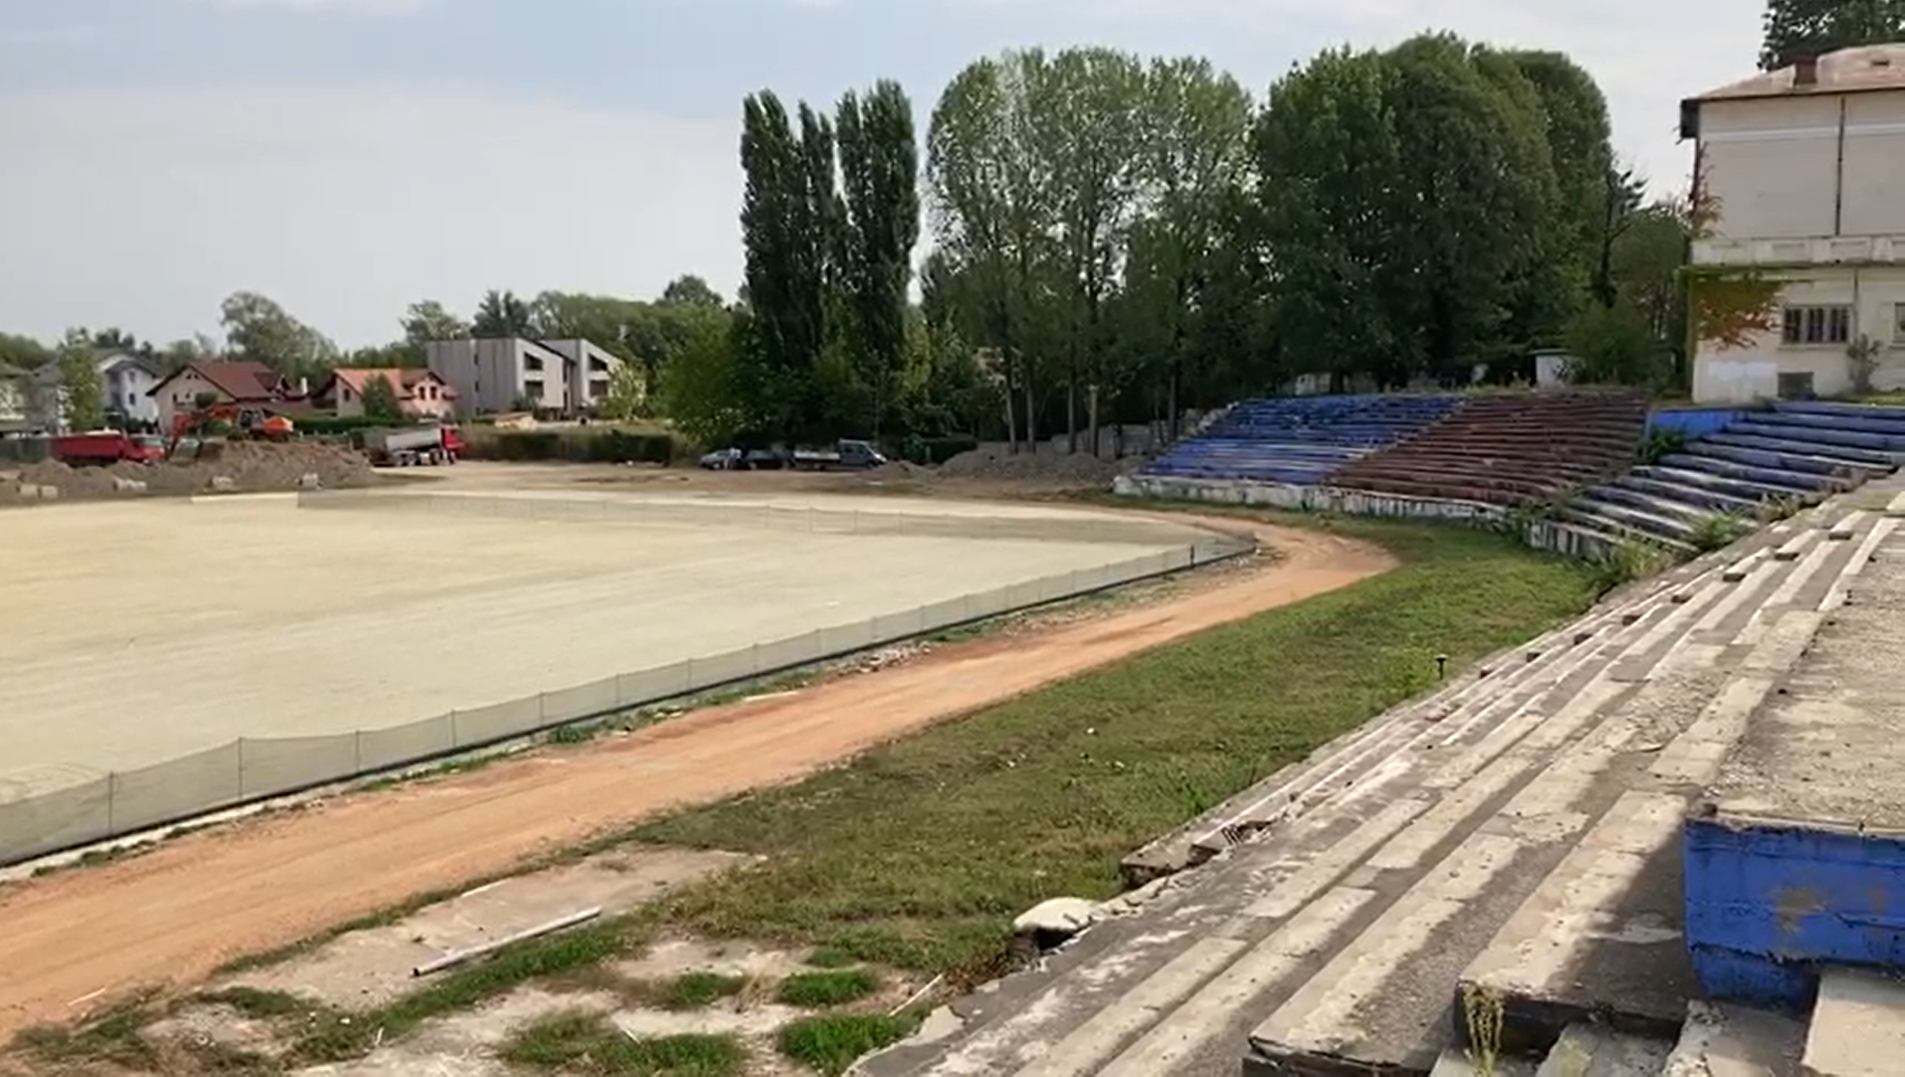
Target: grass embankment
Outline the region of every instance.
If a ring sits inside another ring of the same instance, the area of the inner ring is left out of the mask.
[[[758,937],[835,947],[866,961],[977,980],[994,972],[1008,951],[1010,919],[1053,895],[1108,899],[1120,890],[1119,863],[1125,854],[1352,727],[1434,684],[1437,654],[1448,654],[1452,668],[1525,639],[1584,609],[1593,599],[1596,573],[1589,566],[1530,551],[1501,535],[1422,524],[1302,517],[1265,517],[1375,542],[1394,552],[1402,565],[1386,575],[1171,645],[879,749],[801,783],[682,813],[638,829],[642,840],[765,854],[766,862],[693,888],[655,911],[666,927],[716,937]]]

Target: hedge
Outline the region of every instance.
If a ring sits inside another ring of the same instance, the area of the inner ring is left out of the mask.
[[[689,454],[691,448],[673,435],[665,433],[638,433],[606,427],[519,431],[469,428],[465,427],[465,458],[510,461],[555,461],[612,463],[641,462],[667,464]]]

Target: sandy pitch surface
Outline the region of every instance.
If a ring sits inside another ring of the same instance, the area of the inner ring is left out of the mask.
[[[1056,574],[1131,559],[1162,545],[821,533],[683,524],[547,520],[344,509],[299,509],[286,499],[63,506],[8,515],[6,546],[27,567],[0,580],[0,609],[31,631],[13,634],[0,670],[1,798],[163,761],[241,737],[306,736],[392,726],[777,640]]]
[[[0,888],[0,1038],[29,1023],[73,1019],[99,1000],[145,983],[197,983],[228,958],[280,946],[419,894],[509,870],[537,853],[569,845],[684,803],[705,802],[795,778],[892,738],[1215,626],[1342,587],[1394,567],[1386,553],[1338,537],[1262,526],[1258,538],[1287,555],[1275,564],[1166,601],[1023,637],[980,639],[938,649],[919,661],[782,695],[696,712],[581,751],[541,754],[497,764],[477,772],[382,792],[344,796],[303,812],[262,817],[180,838],[134,858]]]

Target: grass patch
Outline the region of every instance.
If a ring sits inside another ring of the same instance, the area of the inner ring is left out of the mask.
[[[487,960],[444,975],[441,980],[368,1013],[324,1012],[317,1015],[290,1053],[297,1061],[311,1063],[336,1062],[362,1056],[378,1042],[403,1036],[431,1018],[468,1009],[530,981],[574,973],[630,951],[640,943],[626,921],[614,920],[589,925],[508,947]]]
[[[729,1077],[742,1071],[746,1053],[732,1037],[691,1034],[637,1039],[625,1035],[603,1015],[584,1011],[567,1011],[546,1016],[513,1033],[497,1052],[504,1061],[519,1065],[608,1077],[662,1075],[673,1077]]]
[[[785,1005],[810,1009],[831,1007],[859,1000],[879,991],[880,981],[873,973],[858,969],[839,969],[795,974],[783,980],[777,992],[777,1000]]]
[[[667,983],[659,992],[658,1003],[665,1009],[679,1011],[701,1009],[720,999],[738,995],[747,985],[746,977],[708,972],[691,972],[682,975]]]
[[[12,1046],[30,1053],[44,1061],[61,1064],[109,1063],[137,1071],[146,1071],[155,1067],[159,1060],[152,1046],[142,1035],[143,1026],[154,1016],[148,1007],[149,998],[134,998],[75,1025],[41,1025],[23,1029],[14,1038]]]
[[[198,997],[201,1001],[226,1005],[249,1017],[261,1019],[271,1019],[312,1012],[322,1008],[319,1004],[308,1002],[288,993],[241,986],[235,986],[215,991],[201,993]]]
[[[765,938],[788,944],[821,945],[866,962],[947,975],[955,987],[990,978],[1005,968],[1012,916],[1053,895],[1105,899],[1120,892],[1119,860],[1130,851],[1380,712],[1434,686],[1437,654],[1447,654],[1451,670],[1529,638],[1588,607],[1599,583],[1593,566],[1524,548],[1511,537],[1415,522],[1256,514],[1259,519],[1326,530],[1386,546],[1401,562],[1395,570],[1354,586],[1219,628],[880,748],[796,784],[677,814],[635,829],[639,840],[763,854],[764,863],[688,887],[647,914],[670,929],[716,938]]]
[[[803,962],[810,967],[822,969],[835,969],[848,967],[859,963],[851,953],[836,947],[826,946],[814,949]]]
[[[777,1046],[781,1053],[828,1077],[844,1074],[855,1061],[867,1054],[897,1042],[912,1032],[915,1023],[908,1017],[861,1014],[845,1014],[814,1017],[798,1020],[784,1027],[778,1035]]]

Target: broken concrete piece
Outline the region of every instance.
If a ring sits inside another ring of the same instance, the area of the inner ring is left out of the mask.
[[[1030,937],[1043,949],[1055,946],[1083,930],[1095,920],[1098,907],[1097,903],[1077,898],[1060,897],[1047,900],[1021,914],[1014,922],[1014,932],[1022,937]]]

